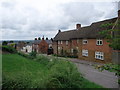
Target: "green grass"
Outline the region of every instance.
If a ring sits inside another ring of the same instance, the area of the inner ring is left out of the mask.
[[[102,87],[83,78],[81,74],[77,71],[77,69],[75,65],[68,61],[62,60],[58,60],[54,58],[53,59],[52,61],[48,61],[50,60],[46,57],[42,56],[40,56],[33,60],[28,59],[17,54],[3,54],[2,57],[2,63],[3,81],[3,87],[6,88],[102,88]]]

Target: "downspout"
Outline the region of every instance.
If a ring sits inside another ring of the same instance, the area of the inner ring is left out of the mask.
[[[58,39],[57,41],[57,56],[58,54]]]

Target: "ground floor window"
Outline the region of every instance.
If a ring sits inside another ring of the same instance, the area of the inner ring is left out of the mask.
[[[71,49],[71,53],[73,53],[73,49]]]
[[[82,56],[88,56],[88,50],[84,50],[83,48],[82,52]]]
[[[104,54],[105,53],[96,51],[95,54],[95,58],[97,59],[104,60]]]

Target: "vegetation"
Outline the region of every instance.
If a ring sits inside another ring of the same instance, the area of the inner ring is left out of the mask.
[[[7,45],[9,43],[7,41],[3,41],[2,44],[3,45]]]
[[[120,50],[120,20],[118,20],[118,22],[114,25],[113,23],[109,23],[103,24],[99,27],[102,27],[106,29],[107,30],[103,30],[102,32],[99,33],[105,36],[109,43],[109,46],[113,48],[115,50]],[[112,29],[108,29],[109,27],[113,28],[111,27],[116,26]]]
[[[17,53],[17,50],[11,46],[3,45],[2,46],[2,51],[12,53]]]
[[[29,55],[34,58],[36,57],[37,52],[33,51],[29,54]]]
[[[61,49],[60,54],[61,55],[53,55],[56,56],[63,57],[74,58],[78,58],[78,54],[77,56],[78,51],[75,49],[73,49],[73,53],[71,53],[66,50]]]
[[[21,56],[17,54],[3,54],[2,57],[3,59],[2,64],[3,82],[2,84],[3,88],[102,88],[101,86],[97,85],[94,83],[87,81],[89,80],[84,79],[82,75],[78,72],[76,66],[72,63],[68,61],[63,60],[56,58],[50,58],[43,56],[37,56],[34,60]]]

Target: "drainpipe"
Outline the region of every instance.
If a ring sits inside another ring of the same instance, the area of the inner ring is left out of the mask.
[[[58,54],[58,40],[57,42],[57,56]]]

